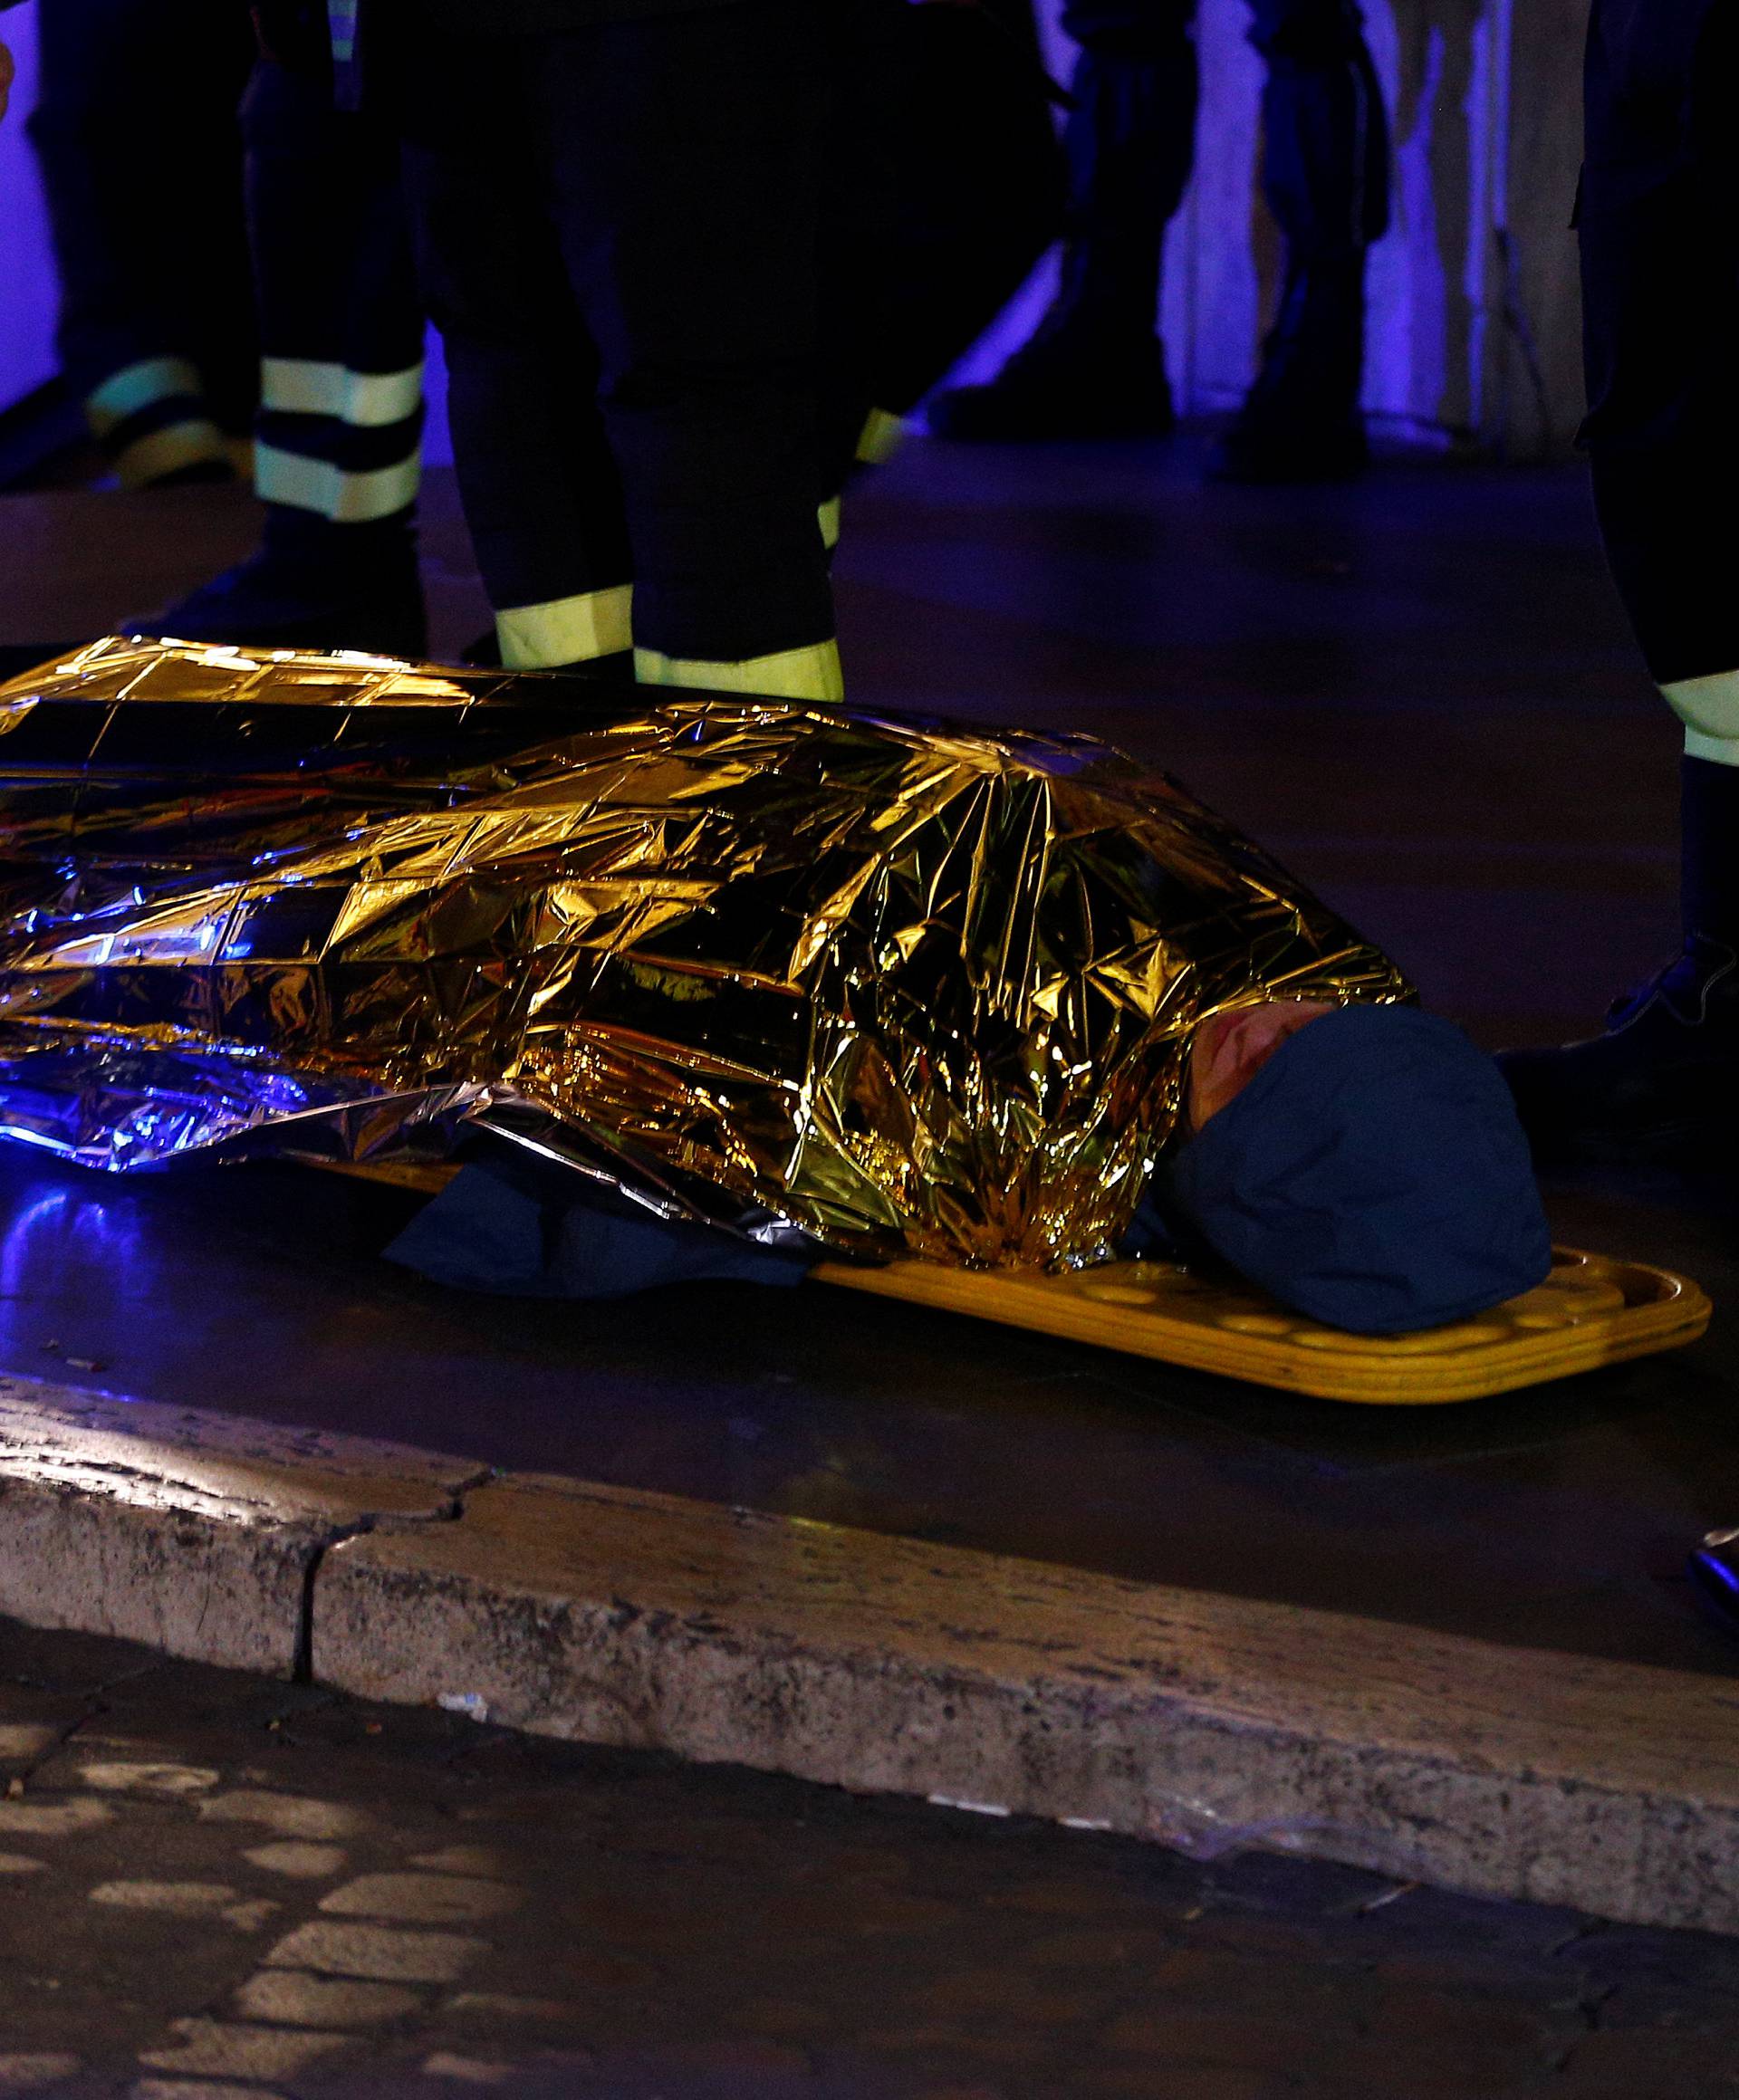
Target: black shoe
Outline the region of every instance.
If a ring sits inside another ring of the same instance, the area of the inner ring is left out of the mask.
[[[265,648],[349,650],[419,660],[427,652],[427,616],[412,542],[391,559],[346,562],[302,559],[269,547],[149,618],[130,624],[125,631]]]
[[[1498,1060],[1537,1157],[1542,1163],[1606,1162],[1692,1164],[1739,1146],[1739,951],[1725,943],[1693,935],[1679,955],[1648,983],[1613,1003],[1602,1035],[1559,1048],[1503,1051]]]
[[[1209,460],[1210,478],[1249,484],[1311,483],[1348,479],[1362,472],[1369,461],[1368,439],[1359,406],[1365,314],[1363,255],[1359,254],[1292,266],[1276,321],[1263,345],[1262,366],[1232,427]]]
[[[1169,436],[1177,423],[1160,343],[1150,335],[1139,343],[1109,348],[1081,332],[1058,330],[1049,335],[1042,331],[1011,358],[994,381],[943,391],[928,406],[928,425],[933,435],[959,441],[1020,442],[1148,438]]]
[[[1211,452],[1206,471],[1209,479],[1252,485],[1318,484],[1355,479],[1369,465],[1369,449],[1362,417],[1337,410],[1324,416],[1304,409],[1279,416],[1266,410],[1242,413]]]

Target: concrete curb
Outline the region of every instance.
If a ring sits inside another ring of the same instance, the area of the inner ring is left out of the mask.
[[[126,1635],[184,1656],[311,1673],[331,1686],[401,1702],[464,1699],[498,1722],[569,1739],[633,1745],[1155,1838],[1201,1853],[1255,1841],[1482,1894],[1576,1906],[1622,1921],[1739,1932],[1739,1699],[1727,1681],[1436,1635],[1382,1622],[1119,1580],[1084,1572],[562,1479],[495,1475],[465,1461],[10,1381],[0,1386],[0,1609],[30,1622]]]
[[[407,1448],[114,1396],[26,1379],[0,1378],[0,1612],[30,1624],[111,1635],[211,1664],[291,1675],[306,1654],[311,1579],[321,1556],[335,1540],[379,1525],[437,1521],[454,1516],[462,1490],[490,1476],[488,1466]]]

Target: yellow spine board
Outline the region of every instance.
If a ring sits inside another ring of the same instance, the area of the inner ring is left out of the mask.
[[[1547,1282],[1471,1320],[1393,1338],[1354,1336],[1304,1318],[1252,1291],[1161,1261],[1115,1262],[1062,1273],[967,1271],[910,1259],[878,1267],[825,1261],[812,1274],[814,1280],[1333,1401],[1379,1405],[1441,1405],[1494,1395],[1691,1343],[1704,1333],[1712,1313],[1709,1299],[1695,1282],[1663,1269],[1559,1247]],[[308,1163],[433,1194],[458,1171],[447,1165]]]
[[[829,1261],[813,1272],[817,1280],[1330,1400],[1378,1405],[1440,1405],[1489,1396],[1690,1343],[1705,1332],[1711,1304],[1697,1284],[1660,1269],[1560,1247],[1549,1281],[1484,1315],[1447,1327],[1393,1337],[1357,1337],[1308,1319],[1250,1291],[1208,1280],[1164,1262],[1119,1262],[1061,1275],[964,1271],[912,1261],[871,1269]]]

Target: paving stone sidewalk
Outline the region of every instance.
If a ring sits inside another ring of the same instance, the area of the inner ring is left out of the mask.
[[[598,2100],[1029,2100],[1093,2095],[1143,2100],[1704,2100],[1739,2091],[1739,1942],[1607,1926],[1567,1912],[1472,1902],[1256,1851],[1208,1863],[1104,1836],[515,1736],[460,1714],[377,1707],[283,1683],[166,1661],[122,1643],[0,1625],[0,2092],[183,2100],[412,2095],[451,2100],[476,2089]]]

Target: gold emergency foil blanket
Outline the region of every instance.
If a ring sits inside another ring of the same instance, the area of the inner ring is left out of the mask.
[[[1191,1028],[1214,1010],[1278,997],[1393,1001],[1411,996],[1396,969],[1259,849],[1181,790],[1098,744],[735,697],[603,687],[558,674],[456,673],[384,661],[110,640],[0,688],[0,1131],[93,1165],[141,1168],[196,1152],[386,1156],[490,1127],[663,1209],[775,1238],[793,1228],[844,1251],[995,1267],[1091,1261],[1114,1248],[1178,1118]]]

